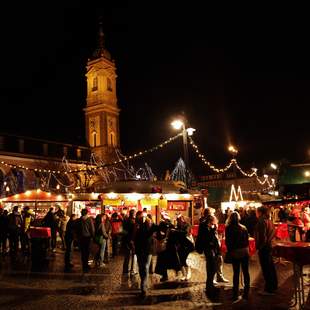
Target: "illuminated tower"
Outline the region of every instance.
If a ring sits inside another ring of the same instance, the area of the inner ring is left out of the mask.
[[[119,114],[120,110],[117,105],[116,86],[116,70],[115,63],[110,54],[105,47],[104,42],[104,33],[100,24],[98,39],[98,46],[87,63],[87,104],[85,109],[86,125],[86,135],[87,141],[93,152],[98,157],[106,163],[111,162],[115,157],[115,148],[120,148],[119,127]]]

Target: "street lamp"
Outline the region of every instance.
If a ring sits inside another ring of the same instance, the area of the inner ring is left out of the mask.
[[[273,170],[277,170],[277,168],[278,168],[276,164],[272,163],[271,162],[270,166]]]
[[[233,145],[229,145],[228,147],[228,151],[234,156],[238,154],[238,152],[237,147],[236,149]]]
[[[188,145],[187,137],[190,136],[192,136],[195,130],[194,128],[187,128],[187,130],[183,121],[179,119],[176,120],[174,120],[171,124],[174,129],[178,130],[182,129],[183,145],[183,150],[185,166],[185,179],[186,187],[188,187],[188,183],[189,167]]]

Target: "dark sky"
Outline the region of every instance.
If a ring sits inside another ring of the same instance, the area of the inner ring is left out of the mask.
[[[263,7],[204,7],[188,1],[184,6],[172,1],[111,1],[110,5],[102,1],[17,1],[2,7],[0,23],[1,35],[1,77],[0,90],[1,114],[0,131],[79,143],[84,137],[84,117],[82,109],[85,105],[85,63],[96,45],[98,18],[102,15],[107,47],[116,61],[118,78],[118,97],[121,114],[121,147],[125,154],[151,146],[175,134],[170,127],[172,117],[183,111],[186,115],[192,127],[197,129],[195,139],[214,164],[223,165],[229,158],[226,149],[229,142],[234,143],[240,150],[240,162],[248,167],[286,158],[293,162],[307,160],[309,145],[310,80],[309,25],[307,16],[303,16],[303,8],[289,8],[285,11],[279,8]],[[166,151],[146,158],[150,165],[171,168],[182,150],[180,141]],[[197,159],[191,157],[192,164],[197,165]]]

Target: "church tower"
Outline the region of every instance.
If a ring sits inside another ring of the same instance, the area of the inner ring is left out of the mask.
[[[116,86],[116,68],[110,54],[105,47],[104,40],[104,35],[101,23],[98,38],[98,46],[87,63],[87,104],[85,109],[86,125],[86,139],[93,152],[100,159],[106,163],[115,160],[115,148],[120,148],[119,125],[119,114],[120,110],[117,105]]]

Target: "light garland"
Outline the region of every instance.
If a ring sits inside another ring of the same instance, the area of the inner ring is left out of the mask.
[[[212,170],[215,172],[219,173],[221,172],[225,172],[231,168],[232,166],[236,161],[235,159],[231,159],[231,160],[227,166],[223,168],[217,168],[213,165],[207,160],[206,160],[204,155],[199,151],[198,147],[195,143],[191,137],[189,137],[190,143],[200,159],[201,159],[202,162]]]
[[[113,162],[105,164],[104,163],[97,165],[99,166],[89,165],[85,165],[84,167],[77,169],[70,169],[70,167],[68,171],[68,167],[64,170],[57,169],[57,170],[53,169],[31,168],[27,167],[23,165],[16,165],[3,161],[0,162],[1,165],[16,169],[18,168],[19,169],[32,171],[42,173],[56,174],[58,175],[63,174],[67,174],[78,173],[78,172],[90,170],[91,171],[95,171],[99,169],[101,170],[105,168],[104,167],[116,165],[127,161],[133,159],[140,157],[158,150],[164,147],[175,140],[179,137],[183,135],[180,133],[175,136],[170,138],[163,142],[149,149],[127,156],[123,156],[123,159],[119,159]]]
[[[190,143],[192,146],[194,150],[203,163],[216,173],[220,173],[225,172],[228,170],[234,165],[241,173],[243,175],[250,178],[252,177],[256,177],[256,178],[259,183],[259,184],[263,185],[267,183],[268,187],[271,188],[275,186],[275,181],[276,180],[272,179],[272,183],[270,183],[268,175],[264,175],[264,181],[260,180],[257,174],[257,170],[256,168],[252,168],[253,172],[252,173],[248,173],[243,170],[239,165],[236,159],[235,158],[231,159],[229,163],[226,167],[222,168],[217,168],[208,161],[203,154],[199,151],[198,147],[195,143],[191,137],[189,137]]]

